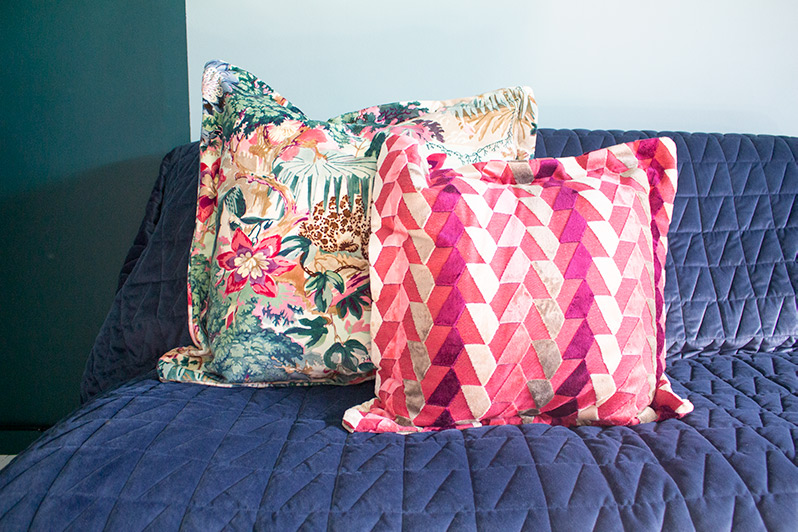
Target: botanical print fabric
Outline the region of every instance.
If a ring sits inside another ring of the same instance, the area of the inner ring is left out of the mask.
[[[664,267],[667,235],[676,187],[676,145],[668,138],[632,142],[570,158],[480,162],[451,171],[435,164],[435,147],[405,136],[391,135],[384,145],[375,184],[369,254],[372,290],[372,359],[377,367],[376,398],[344,413],[344,427],[354,431],[405,432],[533,422],[555,424],[634,424],[687,414],[693,405],[674,394],[664,371]]]
[[[440,164],[459,166],[482,158],[525,159],[533,154],[536,126],[536,106],[530,89],[522,87],[502,89],[471,98],[439,102],[403,102],[372,107],[324,122],[308,119],[301,111],[249,72],[220,61],[207,64],[203,80],[203,121],[196,225],[190,259],[188,281],[190,328],[195,345],[176,349],[163,356],[157,365],[162,380],[191,381],[219,385],[254,385],[330,383],[348,384],[372,377],[374,367],[369,358],[371,301],[368,266],[369,213],[376,158],[389,127],[399,128],[407,135],[436,145]]]

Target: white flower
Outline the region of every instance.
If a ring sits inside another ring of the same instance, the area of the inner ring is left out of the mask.
[[[243,277],[251,277],[258,278],[262,276],[264,270],[268,269],[270,263],[263,253],[255,253],[247,252],[234,258],[234,264],[239,275]]]
[[[279,145],[284,143],[290,140],[298,134],[302,125],[301,121],[293,120],[286,120],[278,125],[271,124],[267,126],[267,136],[269,141],[274,144]]]
[[[203,72],[202,89],[202,96],[204,100],[212,104],[216,104],[222,94],[221,75],[217,70],[208,68]]]

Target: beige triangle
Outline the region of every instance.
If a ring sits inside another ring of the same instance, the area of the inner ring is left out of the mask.
[[[564,315],[557,302],[551,299],[537,299],[533,301],[549,333],[550,338],[555,339],[559,333],[565,320]]]
[[[529,210],[541,223],[545,227],[549,225],[553,212],[551,205],[544,199],[540,196],[542,192],[542,187],[538,186],[525,186],[524,189],[530,191],[533,195],[519,198],[519,201],[526,206]]]
[[[466,267],[485,301],[490,302],[498,291],[499,285],[499,281],[489,264],[471,263]]]
[[[423,342],[409,341],[407,343],[410,354],[414,372],[418,380],[421,381],[424,377],[431,364],[429,355],[425,345]]]
[[[486,229],[475,227],[466,227],[465,230],[471,239],[474,246],[477,250],[484,263],[490,263],[495,253],[497,247],[493,238]]]
[[[417,302],[410,302],[410,306],[411,312],[416,329],[421,342],[425,342],[433,325],[433,319],[428,307],[425,303]]]
[[[471,317],[485,344],[489,344],[499,326],[498,320],[493,310],[489,304],[472,303],[465,305]]]
[[[608,374],[612,376],[620,363],[622,354],[616,338],[614,335],[595,335],[594,338],[599,347],[601,357],[605,364]]]
[[[478,420],[487,412],[491,405],[491,401],[486,389],[482,386],[470,385],[462,385],[461,389],[468,405],[474,420]]]
[[[403,196],[404,201],[407,206],[410,213],[420,229],[424,227],[432,211],[431,208],[424,197],[419,192],[412,192],[410,193],[405,193]]]
[[[526,228],[530,235],[535,241],[549,260],[553,260],[560,246],[559,240],[547,226],[530,226]]]
[[[617,333],[622,325],[623,314],[614,296],[594,295],[594,301],[600,312],[605,324],[613,335]]]
[[[435,286],[435,282],[433,276],[428,267],[424,265],[414,264],[409,264],[409,270],[415,283],[420,296],[423,302],[427,302],[430,294]]]
[[[531,264],[535,270],[550,296],[553,298],[557,298],[561,290],[564,280],[563,276],[558,267],[551,261],[532,261]]]
[[[494,213],[482,196],[473,194],[463,194],[461,197],[463,198],[475,217],[480,227],[486,227],[490,221]]]
[[[612,257],[615,255],[619,242],[619,238],[616,232],[610,223],[605,220],[597,220],[593,221],[589,221],[587,224],[605,251],[608,257]]]
[[[596,397],[596,406],[600,406],[616,393],[616,386],[612,376],[608,374],[592,374],[590,376]]]
[[[622,279],[621,273],[614,259],[610,257],[593,257],[593,265],[597,268],[602,279],[609,292],[614,296],[618,292]]]
[[[431,255],[435,248],[435,243],[426,232],[425,230],[420,229],[407,230],[408,235],[409,235],[422,263],[426,263]]]
[[[482,344],[466,344],[465,349],[474,370],[481,384],[485,385],[493,374],[497,365],[493,354],[488,345]]]

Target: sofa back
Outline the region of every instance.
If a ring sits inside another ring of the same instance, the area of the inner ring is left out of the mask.
[[[674,133],[566,130],[540,130],[536,157],[577,155],[587,151],[640,138],[663,135],[675,139],[678,152],[678,186],[669,236],[669,250],[666,266],[665,304],[667,309],[666,346],[668,357],[690,356],[700,352],[771,351],[798,347],[798,312],[796,294],[798,287],[798,182],[798,138],[726,134]]]
[[[666,343],[669,357],[686,356],[703,351],[775,350],[798,346],[798,312],[796,306],[798,239],[798,169],[796,165],[798,139],[784,137],[666,133],[677,142],[679,165],[678,188],[670,233],[670,249],[666,265],[665,301],[667,306]],[[187,327],[186,278],[187,261],[195,217],[198,163],[198,147],[196,143],[179,147],[165,157],[138,234],[120,275],[119,291],[87,361],[81,388],[83,400],[154,368],[158,357],[169,349],[191,343]],[[654,132],[632,132],[540,129],[536,157],[578,155],[601,147],[658,135]]]

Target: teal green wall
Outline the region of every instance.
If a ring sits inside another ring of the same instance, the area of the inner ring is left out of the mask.
[[[3,101],[0,125],[0,333],[0,454],[17,452],[38,433],[78,406],[80,378],[91,346],[114,297],[118,272],[136,232],[161,158],[169,149],[190,139],[189,128],[185,9],[184,0],[71,0],[18,2],[4,10],[0,22],[0,67]]]

